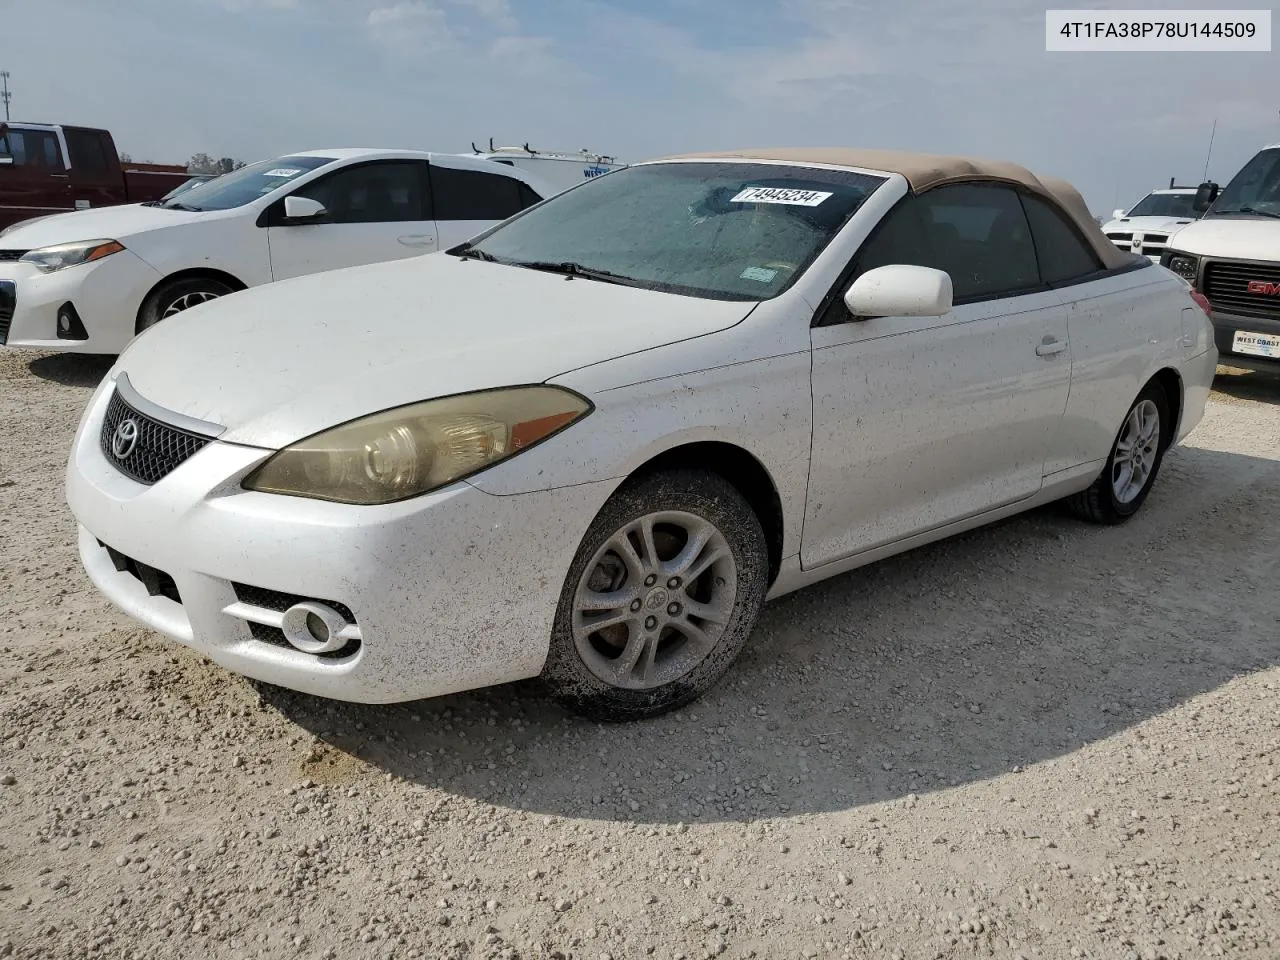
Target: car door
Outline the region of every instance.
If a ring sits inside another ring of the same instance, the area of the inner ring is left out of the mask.
[[[1071,384],[1066,314],[1058,295],[1042,282],[1028,225],[1016,191],[999,184],[954,184],[902,199],[868,238],[820,313],[812,333],[813,442],[801,561],[809,569],[1034,496],[1042,486],[1044,463],[1060,427]],[[943,317],[850,317],[842,293],[860,272],[892,263],[916,264],[946,270],[953,280],[954,308]]]
[[[72,201],[76,209],[88,209],[123,203],[126,199],[123,171],[114,154],[114,144],[107,132],[83,128],[63,127],[63,133],[71,163],[71,187]]]
[[[425,160],[373,160],[346,166],[297,188],[290,195],[313,199],[325,207],[324,215],[304,220],[290,220],[285,214],[283,197],[271,205],[265,215],[273,280],[279,280],[343,267],[399,259],[435,251],[439,241],[431,214]]]
[[[519,178],[496,171],[482,170],[463,165],[467,160],[433,156],[430,167],[432,202],[436,218],[441,249],[447,249],[473,237],[497,223],[540,201],[541,197]]]

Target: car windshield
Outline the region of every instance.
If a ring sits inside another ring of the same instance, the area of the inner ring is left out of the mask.
[[[1161,194],[1153,193],[1144,198],[1128,211],[1126,217],[1141,217],[1164,216],[1183,219],[1198,218],[1199,214],[1193,210],[1195,194]]]
[[[779,295],[799,276],[885,178],[844,171],[767,163],[691,161],[632,166],[603,175],[532,208],[452,252],[542,269],[556,269],[651,289],[713,299],[760,301]]]
[[[160,204],[167,208],[200,211],[225,210],[245,205],[310,171],[333,162],[335,158],[311,156],[287,156],[251,164],[191,188]]]
[[[1217,215],[1241,212],[1275,216],[1280,214],[1280,148],[1271,148],[1260,152],[1228,183],[1212,206],[1211,213]]]

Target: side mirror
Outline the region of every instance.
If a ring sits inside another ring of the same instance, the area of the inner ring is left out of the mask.
[[[1204,182],[1199,185],[1193,203],[1193,209],[1197,212],[1205,212],[1213,202],[1217,199],[1219,192],[1219,185],[1213,182]]]
[[[1117,208],[1112,213],[1111,219],[1115,220],[1123,218],[1126,212],[1123,208]]]
[[[950,276],[943,271],[916,265],[895,264],[872,269],[858,277],[844,295],[844,303],[854,317],[897,316],[943,316],[951,311],[953,303],[953,288]]]
[[[284,200],[284,212],[287,219],[292,220],[310,220],[324,216],[327,212],[326,208],[320,202],[313,199],[290,194]]]

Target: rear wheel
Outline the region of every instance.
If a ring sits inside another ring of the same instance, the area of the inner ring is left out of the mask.
[[[157,288],[147,299],[140,310],[136,329],[137,333],[190,308],[233,292],[233,288],[222,281],[204,276],[171,281]]]
[[[554,698],[568,708],[598,721],[623,721],[652,717],[691,702],[712,687],[728,669],[754,626],[768,585],[767,542],[757,517],[738,491],[718,475],[699,471],[669,471],[626,484],[607,503],[587,532],[566,578],[554,624],[549,655],[542,677]]]
[[[1119,430],[1103,471],[1088,489],[1067,499],[1067,506],[1078,516],[1096,523],[1119,524],[1137,513],[1152,488],[1173,430],[1169,400],[1162,386],[1154,382],[1149,384],[1132,404]]]

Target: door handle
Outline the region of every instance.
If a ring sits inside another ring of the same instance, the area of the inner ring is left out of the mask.
[[[434,237],[430,235],[405,235],[397,238],[398,242],[407,246],[428,246],[432,245],[436,242]]]
[[[1039,345],[1036,346],[1035,351],[1038,356],[1045,357],[1055,355],[1067,349],[1067,344],[1050,336],[1046,336]]]

